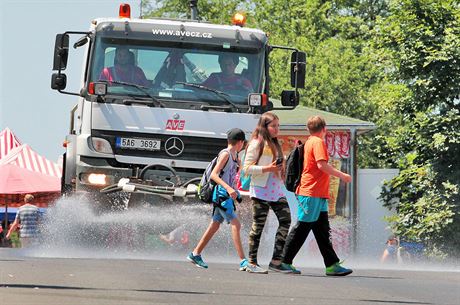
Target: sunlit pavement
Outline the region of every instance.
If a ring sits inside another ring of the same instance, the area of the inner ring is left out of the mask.
[[[395,270],[355,269],[353,275],[337,278],[325,277],[321,268],[301,268],[302,272],[301,276],[272,273],[260,275],[237,271],[237,262],[233,264],[209,261],[209,269],[199,269],[185,260],[181,261],[169,261],[150,259],[122,259],[44,258],[28,257],[27,251],[15,249],[0,249],[0,304],[18,305],[63,304],[114,304],[118,305],[131,304],[341,304],[457,304],[460,297],[460,272]]]

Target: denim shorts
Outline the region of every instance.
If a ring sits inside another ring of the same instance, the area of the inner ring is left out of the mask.
[[[214,208],[214,210],[212,218],[213,221],[221,223],[225,220],[228,224],[229,223],[238,216],[235,213],[234,204],[233,199],[230,198],[221,203],[221,206],[225,208],[226,210],[221,209],[217,207]]]

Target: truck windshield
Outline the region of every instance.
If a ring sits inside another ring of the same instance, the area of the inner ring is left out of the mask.
[[[150,41],[134,41],[129,44],[127,40],[120,40],[103,37],[96,40],[92,56],[92,65],[89,82],[108,81],[108,94],[115,96],[138,95],[144,95],[138,89],[122,83],[139,85],[148,88],[148,94],[166,102],[170,100],[197,103],[224,104],[229,102],[238,105],[247,105],[248,93],[263,92],[264,69],[263,50],[257,49],[238,49],[203,45],[179,44],[174,45]],[[215,90],[225,94],[225,99],[216,95]],[[199,87],[206,87],[214,90],[205,90]]]

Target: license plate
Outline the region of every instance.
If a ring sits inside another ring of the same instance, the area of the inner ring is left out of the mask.
[[[116,146],[117,148],[128,149],[151,150],[152,151],[156,150],[160,150],[160,146],[161,142],[160,140],[147,139],[133,138],[129,138],[117,137],[116,140]]]

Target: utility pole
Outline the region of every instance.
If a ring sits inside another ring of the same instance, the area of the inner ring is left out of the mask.
[[[142,19],[143,17],[142,7],[143,5],[143,0],[140,0],[140,13],[139,18]]]
[[[190,0],[191,17],[192,20],[197,20],[198,18],[198,13],[197,6],[198,0]]]

